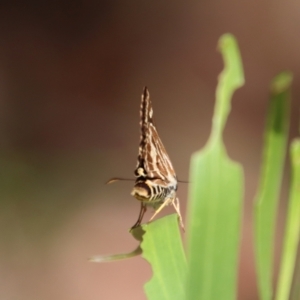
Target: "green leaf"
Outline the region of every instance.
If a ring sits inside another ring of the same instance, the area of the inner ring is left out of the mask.
[[[287,216],[283,250],[278,283],[276,296],[276,300],[286,300],[290,299],[290,294],[294,269],[296,262],[298,243],[299,245],[300,229],[300,138],[293,141],[291,148],[292,179],[290,190],[290,195],[288,211]]]
[[[219,39],[218,48],[221,51],[224,63],[224,69],[219,76],[219,81],[216,92],[216,100],[213,118],[213,126],[211,134],[212,138],[222,139],[221,136],[226,122],[231,109],[231,99],[234,91],[240,87],[244,84],[244,79],[243,68],[241,59],[237,43],[234,37],[230,34],[225,34]]]
[[[187,234],[188,252],[187,299],[231,300],[236,298],[237,284],[238,255],[241,223],[243,191],[243,171],[240,165],[229,159],[221,137],[231,107],[230,103],[233,92],[243,84],[244,80],[241,60],[237,43],[232,35],[226,34],[221,37],[219,43],[225,66],[220,76],[216,96],[216,102],[213,120],[213,127],[209,141],[205,148],[192,156],[190,176],[190,194],[188,206],[188,230]]]
[[[93,262],[100,263],[107,262],[111,262],[115,261],[128,259],[139,255],[143,252],[139,244],[134,250],[128,253],[115,254],[105,255],[96,255],[89,258],[88,261]],[[130,231],[134,238],[140,242],[143,240],[143,236],[145,232],[143,231],[142,227],[139,227],[135,228],[130,230]]]
[[[179,231],[177,215],[173,214],[157,220],[148,224],[143,225],[142,227],[145,232],[141,246],[143,251],[142,255],[151,265],[153,272],[153,276],[150,281],[145,284],[144,288],[148,299],[158,300],[163,300],[167,299],[172,300],[180,300],[184,299],[184,287],[186,275],[186,260]]]
[[[258,284],[261,300],[271,300],[273,288],[272,284],[273,276],[273,253],[275,226],[278,202],[281,184],[286,151],[289,122],[290,98],[290,87],[292,80],[292,75],[284,71],[274,79],[271,85],[271,90],[270,105],[267,118],[267,122],[265,130],[263,158],[260,182],[255,201],[255,210],[254,214],[255,230],[255,256],[256,260]]]
[[[142,251],[140,247],[139,245],[136,249],[128,253],[115,254],[107,255],[100,255],[92,256],[92,257],[88,259],[88,261],[93,262],[100,263],[107,262],[111,262],[115,261],[128,259],[139,255],[143,252]]]

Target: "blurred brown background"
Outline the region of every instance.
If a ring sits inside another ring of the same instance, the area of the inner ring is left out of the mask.
[[[137,245],[127,230],[136,220],[140,205],[130,194],[132,183],[123,182],[105,187],[104,182],[112,176],[132,177],[135,168],[139,138],[139,111],[140,95],[145,84],[150,88],[157,127],[173,162],[179,178],[187,180],[190,155],[204,145],[209,135],[217,76],[222,68],[221,56],[215,49],[221,33],[232,32],[238,39],[245,67],[246,85],[234,95],[233,108],[225,134],[229,155],[244,165],[246,180],[246,198],[238,299],[244,300],[257,299],[253,261],[251,227],[252,200],[256,189],[261,154],[262,132],[268,97],[268,85],[272,77],[282,70],[288,69],[294,72],[291,138],[297,134],[299,103],[300,4],[296,1],[79,1],[1,1],[0,6],[0,197],[0,300],[40,300],[145,299],[142,284],[152,276],[150,266],[140,258],[109,264],[93,264],[86,261],[90,255],[131,251]],[[278,258],[287,192],[284,188],[278,228]],[[179,194],[184,213],[187,199],[187,185],[180,185]],[[164,213],[173,212],[169,207]]]

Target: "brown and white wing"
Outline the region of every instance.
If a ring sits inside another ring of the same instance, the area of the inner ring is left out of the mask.
[[[134,174],[138,177],[156,178],[168,182],[172,182],[176,179],[176,175],[173,167],[169,157],[155,127],[153,120],[153,110],[148,89],[145,86],[142,96],[140,112],[141,122],[140,120],[141,134],[137,167]]]

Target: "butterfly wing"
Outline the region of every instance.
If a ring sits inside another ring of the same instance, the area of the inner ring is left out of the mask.
[[[169,157],[161,140],[159,136],[156,128],[153,121],[153,110],[149,92],[145,86],[142,96],[140,112],[141,122],[140,120],[141,134],[141,138],[139,148],[139,152],[136,170],[135,171],[135,175],[139,177],[160,179],[167,184],[170,183],[177,183],[176,176],[175,172]]]

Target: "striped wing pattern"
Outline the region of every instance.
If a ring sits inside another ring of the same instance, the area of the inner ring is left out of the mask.
[[[158,134],[155,126],[153,122],[153,110],[148,89],[145,87],[142,97],[140,112],[141,121],[140,122],[141,132],[141,136],[137,166],[135,173],[136,177],[153,178],[160,178],[167,186],[168,183],[177,184],[176,175],[173,167],[171,163],[170,159],[160,138]]]
[[[180,213],[178,197],[176,199],[177,181],[176,174],[169,157],[155,127],[153,120],[153,110],[148,89],[145,87],[142,95],[140,111],[140,121],[141,135],[137,165],[135,171],[136,181],[132,193],[134,197],[141,201],[141,209],[138,221],[136,223],[133,228],[140,225],[144,214],[148,206],[154,207],[155,212],[150,220],[168,204],[173,204],[174,207],[179,217],[182,228],[183,226],[182,219]]]

